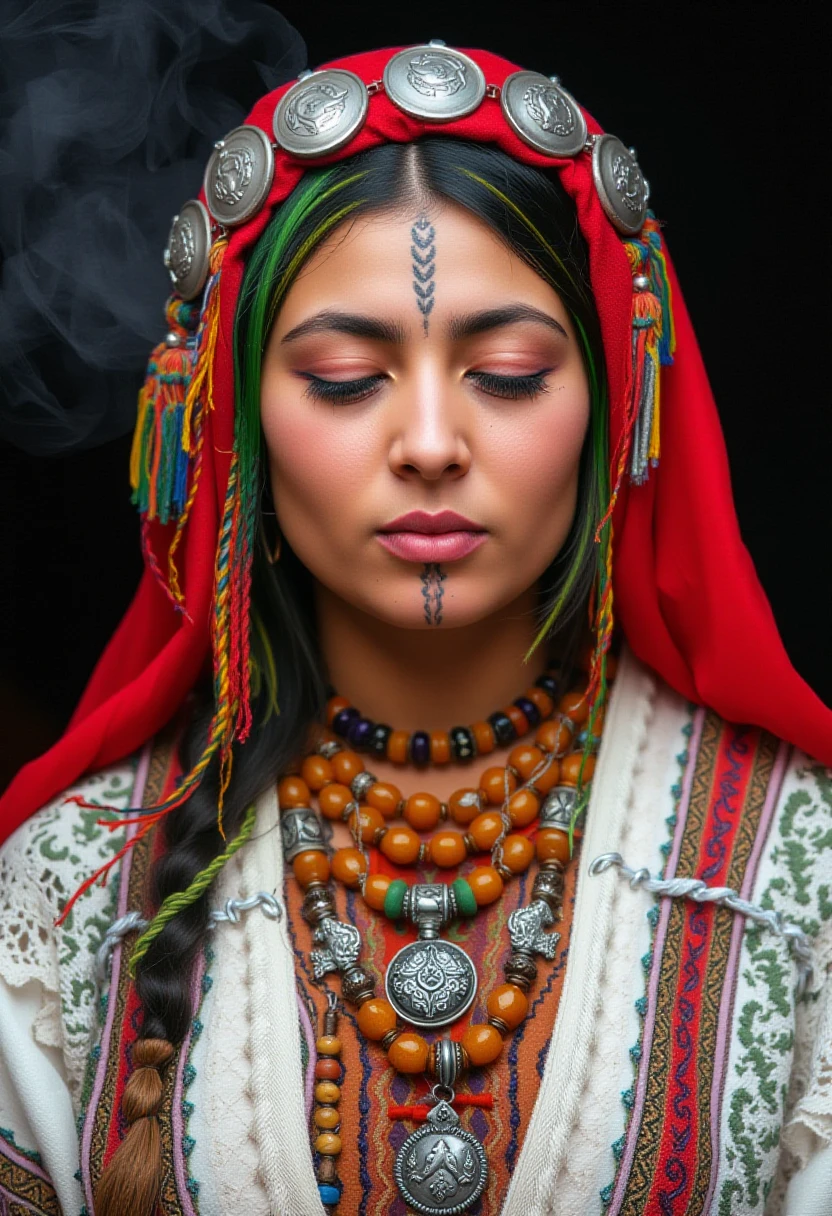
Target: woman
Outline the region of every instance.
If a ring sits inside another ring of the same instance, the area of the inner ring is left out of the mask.
[[[166,258],[176,288],[141,398],[131,472],[142,517],[147,575],[61,743],[20,775],[4,798],[6,911],[0,1001],[3,1187],[38,1211],[161,1212],[704,1212],[823,1211],[832,1185],[829,980],[832,717],[790,667],[736,528],[719,425],[690,326],[634,154],[600,128],[557,83],[490,55],[432,45],[353,56],[266,96],[211,157],[203,194],[176,217]],[[214,688],[199,681],[210,646]]]

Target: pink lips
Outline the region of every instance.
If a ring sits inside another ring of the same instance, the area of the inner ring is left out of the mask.
[[[376,535],[380,543],[392,554],[406,561],[435,562],[460,560],[480,547],[488,539],[488,533],[481,526],[451,510],[444,510],[432,515],[418,509],[396,518],[379,530]]]

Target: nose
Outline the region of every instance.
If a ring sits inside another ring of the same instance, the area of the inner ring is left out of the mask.
[[[465,410],[461,408],[452,387],[443,383],[437,374],[426,374],[418,379],[409,393],[404,394],[397,410],[397,426],[389,450],[389,466],[397,476],[434,482],[447,478],[454,479],[465,475],[471,464],[471,451],[465,435]]]

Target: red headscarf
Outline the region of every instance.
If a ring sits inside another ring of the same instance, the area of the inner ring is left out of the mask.
[[[633,652],[683,696],[710,707],[730,721],[756,724],[793,743],[821,761],[832,764],[832,714],[795,671],[784,650],[769,605],[739,533],[719,419],[695,337],[675,275],[668,259],[676,329],[675,363],[662,369],[662,461],[643,486],[624,485],[616,506],[613,578],[616,617]],[[274,211],[298,183],[308,164],[280,149],[275,153],[275,176],[267,202],[248,222],[233,230],[221,269],[219,334],[214,366],[213,409],[208,416],[201,478],[181,548],[180,569],[188,616],[176,612],[151,572],[146,570],[133,602],[99,662],[65,735],[43,756],[24,767],[0,801],[0,839],[86,771],[97,769],[132,753],[168,721],[194,685],[209,653],[215,553],[234,437],[233,322],[246,259]],[[430,133],[494,144],[518,161],[558,172],[563,186],[574,201],[581,231],[588,246],[591,280],[602,332],[610,390],[610,450],[614,452],[622,429],[625,385],[631,354],[632,273],[622,241],[604,213],[594,185],[589,154],[556,161],[524,144],[507,124],[496,97],[489,96],[467,117],[439,125],[409,117],[380,90],[371,97],[366,124],[343,149],[312,163],[331,163],[388,141],[408,142]],[[363,53],[326,66],[347,68],[368,84],[380,80],[393,50]],[[482,68],[488,84],[500,87],[516,66],[488,52],[466,51]],[[271,138],[275,107],[289,86],[284,86],[258,101],[246,122],[261,127]],[[601,133],[599,125],[585,112],[590,134]]]

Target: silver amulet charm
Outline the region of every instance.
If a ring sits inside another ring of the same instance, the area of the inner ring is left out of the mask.
[[[457,1216],[470,1208],[485,1190],[488,1178],[488,1168],[483,1146],[472,1133],[461,1127],[458,1118],[449,1101],[440,1099],[428,1115],[426,1122],[406,1139],[396,1157],[394,1172],[396,1183],[406,1203],[423,1216]]]

